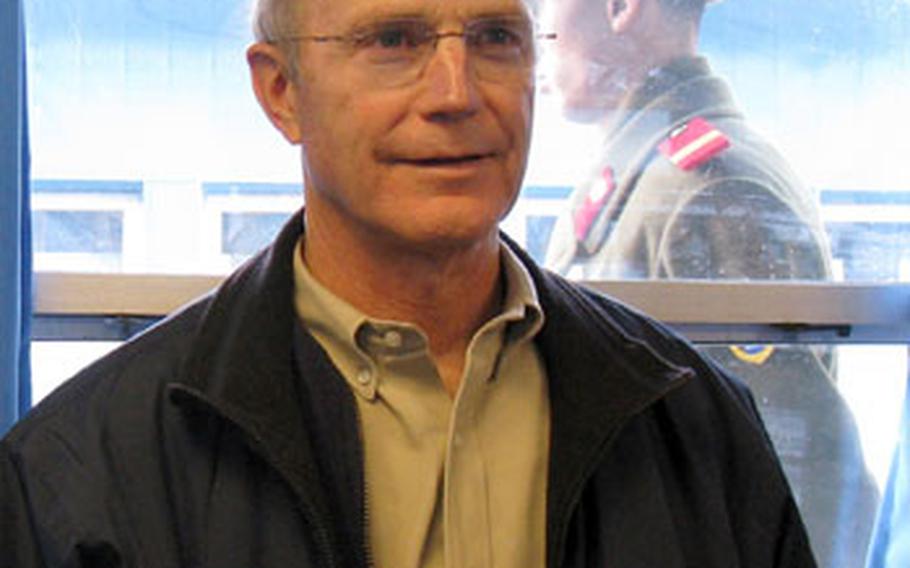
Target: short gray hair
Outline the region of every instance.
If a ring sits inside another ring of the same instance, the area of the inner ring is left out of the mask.
[[[252,15],[252,25],[254,36],[257,41],[270,42],[276,42],[292,33],[298,12],[298,5],[303,0],[254,0]]]
[[[295,83],[298,78],[298,63],[296,51],[293,47],[293,42],[287,39],[295,33],[299,14],[299,6],[305,0],[253,0],[251,19],[252,30],[256,41],[274,44],[283,52],[287,59],[289,78]]]
[[[253,0],[252,25],[254,36],[257,41],[270,42],[276,42],[293,33],[292,27],[296,22],[299,6],[303,0]],[[523,0],[533,14],[537,14],[539,0]]]
[[[306,0],[253,0],[251,15],[252,30],[256,41],[274,43],[285,53],[288,58],[292,78],[296,78],[297,68],[297,61],[296,52],[292,47],[290,42],[285,40],[293,35],[297,29],[300,5]],[[528,6],[531,13],[535,14],[538,8],[539,0],[522,0],[524,4]]]

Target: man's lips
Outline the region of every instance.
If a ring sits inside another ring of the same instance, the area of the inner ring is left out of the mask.
[[[393,159],[394,162],[426,167],[449,166],[466,165],[478,162],[487,159],[491,158],[496,154],[490,153],[479,153],[475,154],[469,154],[454,156],[438,156],[416,157],[401,157]]]

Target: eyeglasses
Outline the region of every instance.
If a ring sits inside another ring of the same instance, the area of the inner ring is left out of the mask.
[[[301,35],[285,37],[277,41],[306,41],[320,43],[337,43],[348,49],[351,62],[361,70],[372,85],[391,87],[404,86],[417,81],[440,40],[447,38],[464,38],[469,58],[469,65],[479,79],[494,82],[508,82],[528,79],[535,62],[537,40],[555,40],[556,33],[536,33],[530,21],[519,17],[497,17],[473,20],[464,25],[463,31],[439,32],[423,19],[395,19],[372,24],[343,35]]]

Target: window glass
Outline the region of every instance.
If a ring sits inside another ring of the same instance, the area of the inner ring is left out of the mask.
[[[709,2],[699,32],[692,34],[711,76],[681,97],[691,112],[681,118],[660,104],[646,115],[660,132],[634,132],[635,145],[616,143],[617,114],[608,121],[603,111],[624,103],[628,111],[649,103],[637,86],[643,74],[656,90],[672,89],[671,76],[699,72],[699,64],[681,62],[669,40],[687,37],[687,1],[661,3],[680,6],[662,21],[629,21],[618,16],[619,30],[613,34],[601,1],[542,1],[541,28],[559,31],[559,39],[544,43],[533,150],[521,200],[503,226],[538,258],[577,276],[596,277],[792,278],[887,282],[907,280],[908,249],[904,244],[910,222],[910,174],[903,165],[909,141],[895,125],[910,123],[909,3],[896,0],[821,0],[800,11],[786,0]],[[289,212],[300,206],[299,157],[262,117],[250,89],[243,51],[249,41],[248,0],[151,1],[111,3],[98,0],[27,0],[31,125],[35,183],[73,182],[87,194],[93,185],[128,179],[142,185],[135,214],[122,216],[122,259],[95,262],[97,269],[148,272],[225,272],[237,263],[224,257],[222,213],[260,213],[272,194],[224,197],[205,190],[212,185],[281,185],[296,189],[274,212]],[[644,47],[631,41],[628,26],[661,26],[662,45]],[[710,93],[730,88],[720,115],[699,105]],[[56,192],[38,210],[69,211],[66,196]],[[78,269],[81,264],[50,256],[45,268]],[[38,222],[65,223],[67,216],[44,216]],[[694,194],[688,183],[707,183],[712,187]],[[559,254],[559,238],[573,251]],[[119,196],[107,192],[100,199],[115,202]],[[644,56],[662,53],[660,62]]]
[[[558,32],[558,39],[542,44],[533,145],[521,195],[502,227],[540,262],[574,277],[639,279],[672,278],[876,282],[908,282],[910,273],[910,169],[904,167],[910,143],[902,128],[910,119],[910,2],[903,0],[819,0],[797,7],[793,0],[710,0],[698,25],[700,0],[646,0],[661,9],[634,14],[621,11],[631,3],[590,0],[539,0],[542,30]],[[250,0],[148,0],[111,3],[100,0],[25,0],[27,31],[36,269],[46,270],[158,273],[226,273],[267,242],[284,218],[301,205],[299,153],[275,132],[256,105],[245,64]],[[866,515],[882,486],[892,449],[907,367],[902,349],[886,346],[843,347],[716,345],[704,349],[749,384],[803,505],[824,566],[860,566],[866,532]],[[110,346],[102,343],[35,343],[36,399]],[[827,486],[813,473],[825,471]]]
[[[704,278],[902,281],[908,256],[902,241],[907,232],[910,179],[900,161],[909,144],[893,126],[910,120],[906,99],[910,93],[908,68],[910,4],[893,0],[812,2],[811,9],[795,10],[791,3],[781,0],[709,2],[700,20],[699,0],[655,1],[659,9],[643,15],[620,5],[615,13],[592,0],[548,1],[546,21],[560,34],[544,67],[545,84],[563,115],[594,128],[601,136],[592,155],[574,152],[579,165],[572,195],[551,241],[547,263],[564,272],[590,278]],[[560,136],[556,144],[571,146],[572,142]]]
[[[121,213],[112,211],[60,211],[47,210],[35,212],[33,230],[36,252],[61,253],[120,254],[122,250],[123,217]]]
[[[222,213],[237,212],[237,203],[252,213],[266,208],[288,213],[301,205],[298,154],[273,130],[257,106],[249,82],[244,51],[251,38],[248,21],[249,0],[107,2],[100,0],[26,0],[30,118],[34,184],[42,199],[34,205],[36,220],[47,234],[81,238],[70,232],[72,216],[83,216],[84,201],[93,201],[96,208],[113,211],[123,207],[124,193],[98,190],[130,179],[139,189],[131,197],[135,206],[121,216],[121,259],[99,258],[109,253],[89,250],[81,262],[37,248],[39,270],[89,270],[168,273],[225,273],[237,263],[222,253]],[[276,208],[274,194],[266,193],[247,199],[241,195],[226,201],[225,194],[205,191],[209,185],[270,185],[276,182],[294,184],[297,190],[293,207],[283,202]],[[98,262],[83,262],[96,255]],[[247,246],[244,255],[256,247]]]
[[[33,404],[38,404],[41,400],[64,382],[93,361],[108,353],[122,343],[118,341],[32,341],[31,346],[32,376],[32,396]]]
[[[110,272],[125,270],[125,259],[135,256],[137,236],[143,235],[141,228],[142,184],[137,182],[70,180],[39,180],[32,184],[33,236],[36,270],[74,270],[86,272]]]
[[[242,259],[246,257],[267,245],[274,237],[287,218],[287,214],[275,213],[223,213],[222,218],[222,252]]]

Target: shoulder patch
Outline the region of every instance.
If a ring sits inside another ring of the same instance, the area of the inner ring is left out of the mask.
[[[573,213],[573,220],[575,235],[578,241],[584,241],[589,231],[615,188],[615,181],[613,169],[608,166],[602,170],[601,174],[592,184],[584,200]]]
[[[770,358],[774,351],[774,347],[767,345],[743,345],[741,346],[731,346],[730,349],[735,357],[741,361],[756,365],[762,365]]]
[[[697,117],[677,128],[658,146],[658,150],[676,166],[685,171],[690,171],[705,163],[728,148],[731,141],[719,130],[706,120],[701,117]]]

